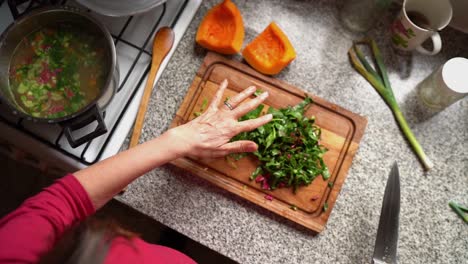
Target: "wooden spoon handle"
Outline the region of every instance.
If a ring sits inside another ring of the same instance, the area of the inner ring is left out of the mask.
[[[153,88],[154,81],[156,77],[160,65],[168,53],[171,49],[174,41],[174,33],[172,29],[168,27],[163,27],[159,29],[154,38],[152,50],[152,60],[151,67],[144,90],[143,96],[141,100],[138,112],[134,126],[132,136],[130,142],[129,149],[137,145],[140,137],[145,115],[147,108],[151,95]]]

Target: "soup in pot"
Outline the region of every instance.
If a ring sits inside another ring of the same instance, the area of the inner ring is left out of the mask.
[[[9,82],[10,90],[19,109],[32,116],[40,118],[60,118],[74,113],[82,109],[99,96],[102,88],[105,84],[106,78],[109,72],[110,63],[106,59],[105,45],[100,36],[87,32],[76,25],[70,24],[62,24],[58,25],[45,27],[25,37],[15,50],[10,62],[9,73]]]

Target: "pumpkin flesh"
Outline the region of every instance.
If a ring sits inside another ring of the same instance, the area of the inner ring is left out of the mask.
[[[296,55],[294,48],[287,37],[279,27],[273,22],[250,43],[246,47],[243,52],[243,57],[253,68],[262,73],[267,74],[277,74],[293,60],[295,59]]]
[[[244,37],[244,28],[242,18],[238,9],[230,0],[224,0],[224,1],[211,9],[208,12],[201,23],[197,32],[196,38],[196,42],[205,48],[224,54],[234,54],[240,51]]]

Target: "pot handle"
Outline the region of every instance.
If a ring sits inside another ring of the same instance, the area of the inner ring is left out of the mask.
[[[95,138],[104,134],[108,131],[102,116],[101,112],[95,104],[93,107],[89,109],[85,112],[78,116],[67,121],[61,122],[61,125],[64,129],[64,133],[68,141],[72,148],[75,148]],[[97,126],[95,130],[86,134],[86,135],[76,138],[73,136],[73,132],[90,124],[95,121],[97,121]]]

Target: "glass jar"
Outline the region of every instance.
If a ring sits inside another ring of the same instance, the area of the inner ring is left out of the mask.
[[[422,102],[427,106],[436,110],[441,110],[454,103],[468,94],[468,59],[460,57],[456,57],[449,60],[430,75],[418,85],[419,96]]]

